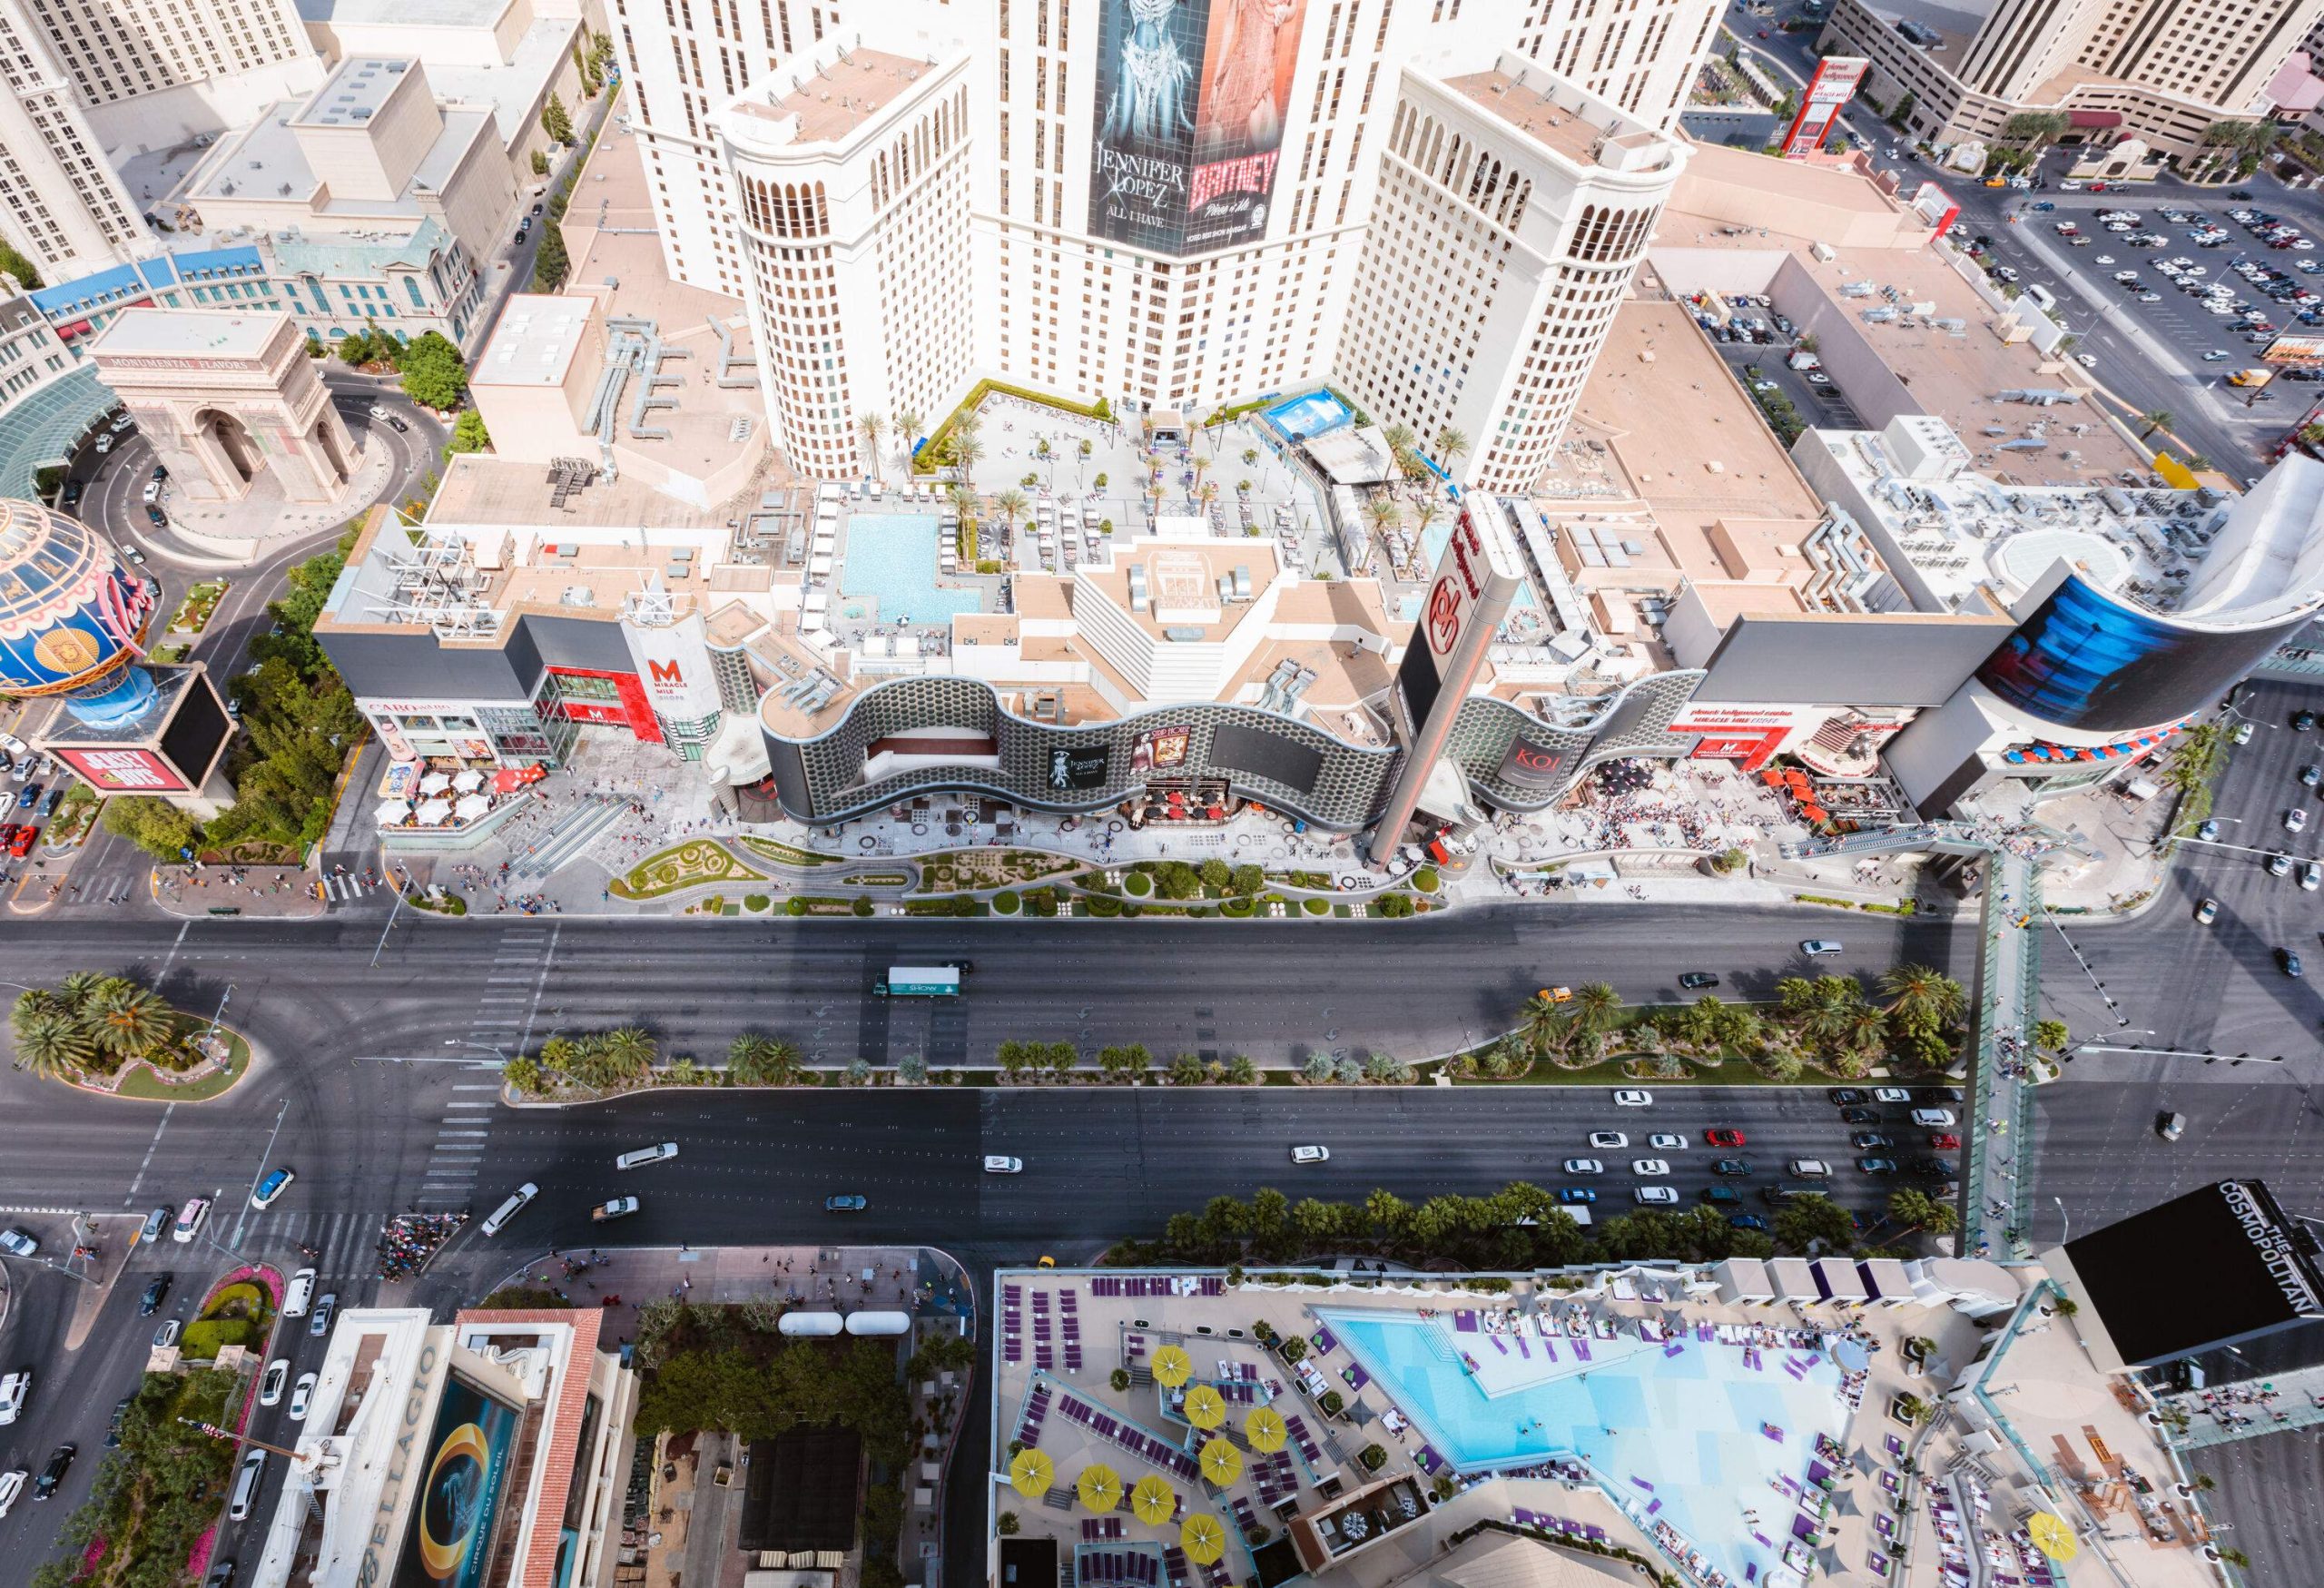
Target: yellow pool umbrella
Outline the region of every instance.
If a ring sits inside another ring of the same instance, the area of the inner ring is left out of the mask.
[[[1284,1449],[1287,1436],[1287,1429],[1281,1415],[1269,1406],[1261,1406],[1254,1409],[1246,1419],[1245,1429],[1252,1448],[1261,1454],[1271,1454]]]
[[[1181,1525],[1181,1544],[1189,1560],[1197,1564],[1206,1565],[1217,1563],[1225,1554],[1226,1538],[1224,1528],[1217,1518],[1206,1513],[1190,1515]]]
[[[1082,1469],[1077,1480],[1077,1491],[1083,1506],[1095,1513],[1109,1512],[1120,1503],[1122,1494],[1119,1477],[1111,1468],[1101,1464],[1093,1464]]]
[[[1187,1418],[1196,1427],[1206,1430],[1217,1427],[1226,1420],[1226,1407],[1216,1387],[1206,1384],[1195,1386],[1186,1396],[1184,1408]]]
[[[1193,1366],[1190,1356],[1182,1347],[1171,1345],[1160,1347],[1152,1358],[1151,1372],[1156,1380],[1167,1387],[1175,1388],[1185,1385],[1192,1375]]]
[[[2061,1564],[2073,1560],[2079,1553],[2078,1540],[2070,1525],[2055,1514],[2045,1512],[2037,1512],[2028,1519],[2027,1526],[2032,1541],[2043,1555]]]
[[[1199,1464],[1204,1477],[1213,1484],[1222,1486],[1231,1484],[1241,1475],[1243,1464],[1240,1452],[1226,1439],[1215,1437],[1206,1442],[1199,1453]]]
[[[1131,1492],[1130,1500],[1131,1510],[1138,1521],[1150,1525],[1163,1524],[1172,1515],[1177,1503],[1176,1492],[1159,1476],[1148,1475],[1139,1480]]]
[[[1054,1478],[1054,1464],[1049,1455],[1038,1449],[1028,1448],[1019,1452],[1012,1460],[1009,1469],[1009,1479],[1014,1488],[1027,1499],[1039,1500],[1049,1492]]]

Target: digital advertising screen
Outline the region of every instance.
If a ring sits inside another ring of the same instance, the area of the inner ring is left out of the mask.
[[[1183,247],[1196,252],[1243,243],[1264,234],[1280,155],[1306,0],[1212,0]]]
[[[1047,784],[1051,791],[1085,790],[1102,786],[1107,783],[1110,769],[1110,745],[1099,745],[1055,748],[1050,752]]]
[[[395,1588],[483,1588],[491,1563],[492,1539],[504,1499],[512,1447],[521,1421],[519,1412],[455,1376],[447,1386],[419,1469],[423,1485],[412,1509],[406,1543],[393,1580]]]

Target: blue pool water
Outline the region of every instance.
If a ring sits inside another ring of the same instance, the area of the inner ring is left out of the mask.
[[[1459,1365],[1440,1327],[1406,1315],[1319,1310],[1319,1316],[1442,1455],[1467,1473],[1535,1465],[1554,1455],[1575,1455],[1589,1464],[1615,1501],[1645,1521],[1668,1520],[1740,1584],[1749,1565],[1760,1581],[1777,1564],[1794,1505],[1769,1480],[1805,1477],[1817,1433],[1840,1434],[1845,1417],[1836,1396],[1839,1370],[1826,1358],[1795,1380],[1782,1365],[1789,1353],[1769,1348],[1758,1371],[1745,1366],[1740,1346],[1689,1340],[1676,1357],[1654,1345],[1541,1384],[1488,1398]],[[1630,1344],[1591,1341],[1594,1356]],[[1485,1336],[1454,1336],[1472,1353]],[[1763,1423],[1784,1430],[1780,1444],[1762,1432]],[[1571,1343],[1560,1341],[1561,1359],[1573,1360]],[[1758,1512],[1757,1528],[1742,1514],[1747,1507]]]
[[[915,626],[943,627],[952,616],[980,610],[980,597],[976,590],[940,589],[936,582],[939,569],[939,519],[927,514],[856,515],[850,517],[841,587],[844,596],[869,597],[877,602],[876,618],[886,624],[908,617]]]
[[[1265,418],[1281,433],[1292,439],[1302,439],[1322,434],[1352,422],[1353,414],[1327,391],[1316,391],[1295,398],[1265,410]]]

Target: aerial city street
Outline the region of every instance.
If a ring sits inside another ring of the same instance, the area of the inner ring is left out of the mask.
[[[40,1588],[2311,1588],[2324,1563],[2324,0],[666,0],[0,1],[0,1582]]]

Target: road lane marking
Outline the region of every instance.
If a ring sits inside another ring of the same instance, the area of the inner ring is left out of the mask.
[[[135,1202],[140,1187],[176,1106],[172,1100],[166,1107],[143,1160],[123,1199],[123,1207],[127,1208]]]

